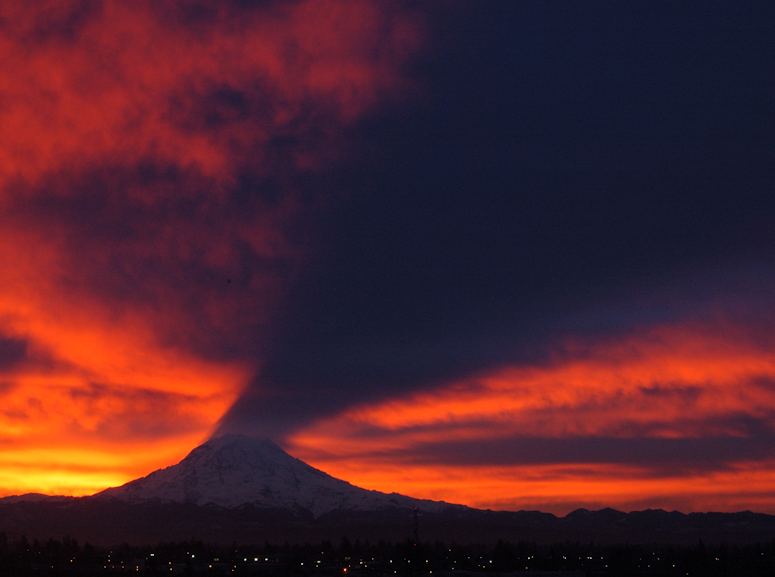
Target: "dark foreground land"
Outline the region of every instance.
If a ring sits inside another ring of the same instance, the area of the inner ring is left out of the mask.
[[[216,546],[195,542],[139,547],[125,545],[111,548],[82,545],[72,539],[33,541],[23,538],[12,541],[0,533],[0,575],[11,577],[45,576],[50,577],[78,577],[131,575],[154,576],[180,575],[195,576],[294,576],[298,577],[329,576],[497,576],[687,576],[710,577],[718,576],[771,577],[775,574],[775,541],[762,545],[710,546],[701,543],[691,546],[624,546],[569,543],[550,545],[499,542],[493,545],[461,545],[438,543],[372,543],[344,540],[335,544],[327,542],[311,545]]]
[[[120,543],[142,545],[147,543],[195,541],[224,545],[236,542],[301,544],[357,538],[374,542],[401,542],[412,535],[413,513],[407,509],[393,509],[373,512],[339,511],[314,518],[310,512],[262,509],[251,506],[229,509],[220,507],[165,503],[132,504],[91,498],[61,498],[38,502],[0,502],[0,530],[14,540],[24,536],[42,541],[66,535],[78,540],[104,546]],[[698,543],[740,545],[770,542],[775,539],[775,516],[749,512],[731,513],[683,513],[654,510],[626,513],[609,509],[597,511],[579,510],[562,517],[535,511],[500,512],[460,508],[433,513],[423,512],[419,519],[419,534],[425,541],[459,543],[533,542],[546,545],[559,542],[592,542],[600,544],[639,544],[656,542],[690,547]]]
[[[748,512],[686,514],[656,510],[626,513],[609,509],[597,511],[578,510],[563,517],[532,511],[498,512],[459,508],[419,515],[405,508],[364,513],[340,511],[316,517],[305,511],[269,510],[246,506],[234,509],[158,503],[132,505],[113,500],[53,498],[37,502],[8,499],[0,503],[0,577],[79,577],[133,575],[348,577],[361,576],[565,576],[775,577],[775,516]],[[178,543],[151,546],[147,543]],[[65,534],[71,538],[51,540]]]

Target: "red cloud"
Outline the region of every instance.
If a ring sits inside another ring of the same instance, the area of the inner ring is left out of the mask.
[[[4,71],[1,89],[3,105],[0,109],[0,179],[37,183],[40,177],[54,172],[108,165],[131,165],[145,161],[191,170],[219,180],[230,177],[242,166],[269,172],[275,169],[275,149],[283,139],[297,139],[297,146],[287,151],[294,166],[307,166],[325,153],[311,135],[333,129],[357,118],[400,82],[397,65],[416,44],[418,32],[410,21],[370,1],[344,4],[310,0],[299,2],[266,2],[261,10],[239,11],[224,2],[200,15],[195,2],[66,2],[4,5],[0,13],[6,34],[0,40],[0,64]],[[140,187],[136,194],[153,193]]]

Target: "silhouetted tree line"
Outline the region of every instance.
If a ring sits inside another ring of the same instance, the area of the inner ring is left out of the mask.
[[[110,548],[96,547],[66,537],[60,540],[31,541],[24,537],[11,539],[0,532],[0,577],[81,577],[127,575],[158,576],[180,575],[312,577],[316,575],[362,576],[371,575],[427,576],[480,574],[503,575],[633,576],[762,577],[775,575],[775,540],[767,544],[732,546],[712,546],[699,543],[693,546],[619,546],[573,543],[543,545],[527,542],[512,543],[501,541],[492,546],[415,542],[391,543],[344,539],[337,543],[295,544],[250,546],[233,544],[229,547],[198,542],[165,543],[143,547],[124,545]]]

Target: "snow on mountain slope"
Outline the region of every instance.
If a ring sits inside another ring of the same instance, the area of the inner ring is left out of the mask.
[[[272,442],[239,435],[227,435],[210,440],[191,451],[179,464],[157,471],[119,487],[108,489],[96,495],[131,502],[159,501],[217,505],[230,508],[250,503],[261,507],[311,511],[315,517],[336,510],[371,511],[392,508],[416,508],[426,511],[436,511],[453,506],[442,502],[415,499],[397,494],[387,494],[360,488],[326,474],[289,455]]]

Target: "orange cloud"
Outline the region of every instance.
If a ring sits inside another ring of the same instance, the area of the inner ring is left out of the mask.
[[[540,505],[560,512],[579,505],[659,506],[684,503],[683,507],[738,509],[754,504],[760,509],[775,510],[775,456],[770,447],[775,435],[775,365],[770,342],[761,341],[740,328],[719,325],[656,328],[615,341],[571,344],[541,365],[507,367],[430,390],[351,409],[308,426],[287,439],[290,448],[327,471],[368,487],[495,508],[528,508]]]
[[[341,130],[402,87],[401,65],[420,37],[414,19],[399,10],[371,2],[341,4],[315,0],[264,3],[254,8],[226,2],[209,7],[198,2],[72,2],[6,3],[0,9],[0,264],[0,337],[25,343],[25,357],[0,367],[0,494],[28,491],[86,494],[171,463],[208,435],[257,369],[262,328],[301,255],[284,230],[304,208],[289,182],[295,172],[313,169],[335,158]]]

